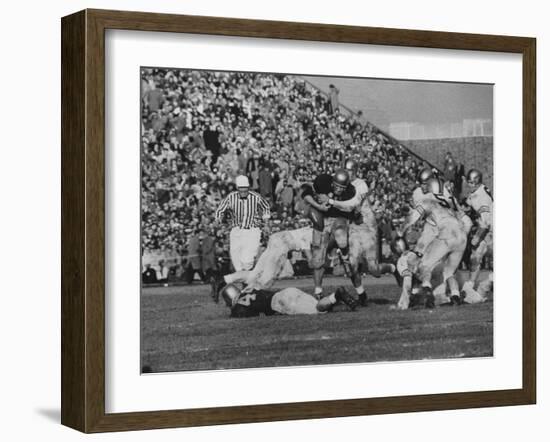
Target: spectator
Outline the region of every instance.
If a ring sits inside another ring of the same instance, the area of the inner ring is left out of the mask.
[[[192,264],[193,254],[211,255],[205,251],[208,235],[204,236],[202,246],[194,238],[194,229],[212,224],[214,211],[221,199],[234,190],[234,178],[241,173],[248,175],[253,187],[267,196],[268,191],[272,196],[274,224],[282,229],[301,226],[301,204],[298,188],[321,171],[329,173],[342,166],[343,158],[354,157],[360,164],[359,174],[367,181],[378,221],[384,228],[384,236],[392,236],[391,221],[407,202],[415,183],[416,175],[423,162],[411,156],[403,146],[385,136],[360,116],[349,115],[339,112],[338,90],[333,85],[328,98],[296,76],[143,68],[142,75],[142,240],[144,254],[182,258],[188,255],[188,263],[182,263],[178,271],[200,267],[205,273],[208,269],[202,258]],[[227,251],[228,229],[222,226],[213,236],[219,266],[227,267],[229,263]]]
[[[258,180],[259,180],[259,193],[264,197],[271,200],[273,191],[272,184],[272,178],[271,173],[265,165],[261,165],[260,168]]]
[[[158,283],[162,283],[166,284],[168,281],[169,269],[165,264],[164,260],[160,259],[158,263],[158,268],[156,272],[156,278]]]
[[[329,112],[330,114],[334,114],[339,108],[339,89],[337,89],[333,84],[329,84]]]
[[[145,284],[152,284],[157,282],[157,279],[155,270],[151,268],[151,263],[150,265],[149,263],[145,265],[145,269],[142,274],[142,282]]]
[[[199,233],[195,230],[191,236],[190,236],[188,245],[189,261],[189,265],[191,270],[191,281],[187,282],[192,282],[195,273],[197,273],[201,279],[201,281],[204,281],[204,276],[202,268],[201,257],[201,249]]]
[[[201,260],[202,270],[204,274],[206,280],[209,280],[213,273],[217,268],[216,264],[215,239],[213,235],[209,231],[205,231],[202,237],[201,253],[202,251]]]

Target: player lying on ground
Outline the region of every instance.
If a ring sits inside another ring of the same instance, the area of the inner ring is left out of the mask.
[[[277,232],[271,235],[266,248],[258,260],[253,270],[249,271],[239,271],[223,276],[219,274],[215,275],[212,281],[212,290],[211,295],[215,302],[218,302],[218,295],[220,290],[225,284],[244,283],[248,288],[255,289],[265,289],[269,288],[282,272],[289,252],[295,250],[303,250],[308,256],[310,253],[312,234],[312,228],[305,227],[300,229]]]
[[[492,254],[493,244],[493,199],[490,191],[482,182],[482,175],[480,171],[473,169],[467,173],[467,182],[470,189],[470,194],[467,199],[466,204],[471,207],[476,216],[476,231],[470,241],[472,252],[470,256],[470,275],[469,280],[464,283],[462,290],[464,296],[473,296],[475,291],[475,286],[481,267],[482,261],[486,254]]]
[[[477,291],[478,295],[483,299],[481,300],[486,300],[487,298],[488,293],[492,291],[493,289],[493,280],[494,276],[493,272],[490,272],[485,280],[481,281],[478,286]]]
[[[479,284],[478,292],[468,296],[459,303],[453,302],[445,293],[445,291],[436,294],[436,290],[434,290],[434,297],[430,298],[422,289],[421,282],[418,278],[418,268],[420,261],[420,255],[415,251],[410,249],[404,238],[397,238],[392,244],[392,251],[399,256],[396,266],[401,280],[399,284],[402,288],[401,295],[397,305],[397,309],[404,310],[411,308],[417,308],[424,307],[431,308],[435,306],[449,303],[456,305],[463,303],[469,303],[473,304],[485,301],[488,293],[492,290],[493,278],[492,271],[485,280]]]
[[[418,274],[421,281],[424,298],[427,306],[434,305],[434,297],[431,283],[433,270],[439,263],[443,263],[443,280],[449,287],[452,301],[457,303],[461,301],[459,288],[455,275],[457,269],[462,259],[467,242],[467,237],[463,225],[447,202],[442,196],[443,189],[439,180],[430,178],[425,189],[423,189],[424,195],[420,201],[415,201],[415,207],[410,213],[402,229],[401,237],[413,224],[420,220],[432,223],[436,229],[435,236],[424,248],[418,267]]]
[[[257,289],[242,291],[236,286],[232,284],[228,284],[222,289],[220,293],[226,304],[231,310],[231,317],[249,317],[258,316],[262,314],[269,316],[277,314],[286,315],[310,315],[330,312],[335,304],[342,302],[346,304],[352,311],[357,307],[357,303],[347,292],[343,287],[339,287],[334,293],[319,300],[308,294],[296,288],[288,288],[278,291],[257,290]]]

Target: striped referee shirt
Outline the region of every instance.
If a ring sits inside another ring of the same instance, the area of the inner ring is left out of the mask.
[[[238,191],[234,191],[222,200],[215,214],[216,221],[221,221],[225,212],[229,212],[231,220],[231,227],[237,227],[247,229],[261,226],[261,218],[266,219],[270,218],[270,209],[269,204],[262,196],[255,192],[249,191],[246,198],[241,198]]]

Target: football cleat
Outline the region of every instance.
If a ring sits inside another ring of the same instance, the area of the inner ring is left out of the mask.
[[[458,306],[462,304],[463,304],[465,295],[461,295],[452,295],[450,298],[450,304],[453,306]]]
[[[356,300],[348,293],[344,287],[338,287],[335,293],[335,297],[337,301],[342,302],[345,304],[353,311],[357,308],[358,304]]]
[[[424,308],[429,309],[433,309],[435,306],[435,297],[431,288],[429,287],[422,287],[418,293],[411,296],[410,301],[409,308],[414,310],[415,309],[420,309]]]
[[[435,297],[433,293],[433,291],[431,287],[423,287],[424,297],[425,295],[424,303],[424,307],[427,309],[431,309],[435,308]]]

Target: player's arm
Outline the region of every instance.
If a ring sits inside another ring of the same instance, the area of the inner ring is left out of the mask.
[[[425,212],[422,206],[420,205],[419,205],[409,212],[409,214],[406,219],[405,222],[401,228],[400,236],[404,236],[402,235],[413,225],[424,216]]]
[[[478,211],[479,216],[478,221],[478,228],[471,240],[471,244],[474,248],[482,241],[488,233],[490,229],[492,222],[492,213],[489,206],[482,206]]]
[[[332,199],[328,199],[328,204],[344,212],[351,212],[360,205],[361,199],[359,195],[355,193],[355,196],[350,199],[343,201],[339,201]]]
[[[314,198],[312,194],[306,194],[303,198],[304,201],[311,206],[316,209],[323,212],[327,211],[328,207],[327,206],[323,204],[319,204]]]

